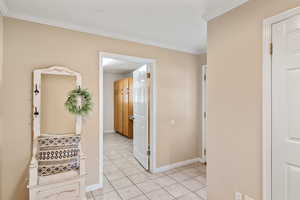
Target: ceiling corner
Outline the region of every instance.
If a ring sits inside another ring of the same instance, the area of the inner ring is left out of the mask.
[[[249,1],[250,0],[236,0],[232,1],[232,3],[224,5],[214,10],[215,11],[205,13],[202,17],[207,21],[209,21],[228,12],[233,9],[240,6],[245,3]]]

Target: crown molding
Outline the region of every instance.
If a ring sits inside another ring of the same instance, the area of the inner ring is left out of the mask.
[[[110,38],[122,40],[134,42],[146,45],[154,46],[167,49],[178,51],[191,54],[199,55],[205,53],[206,53],[206,49],[200,50],[195,50],[186,48],[182,48],[177,46],[164,44],[159,42],[155,42],[153,41],[136,38],[112,32],[109,32],[98,29],[95,29],[90,27],[86,27],[69,23],[56,21],[43,18],[26,15],[21,14],[8,11],[6,16],[13,18],[19,19],[32,22],[49,25],[51,26],[63,28],[65,29],[77,31],[102,36],[108,37]]]
[[[203,15],[203,18],[207,21],[209,21],[219,16],[220,16],[233,9],[240,6],[245,3],[249,1],[247,0],[236,0],[231,3],[229,5],[228,3],[225,5],[217,9],[214,10],[216,11],[209,12]]]
[[[8,8],[4,0],[0,0],[0,12],[2,16],[6,16],[8,12]]]

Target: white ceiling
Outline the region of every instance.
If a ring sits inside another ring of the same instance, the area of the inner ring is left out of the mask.
[[[246,2],[248,0],[147,0],[0,0],[0,9],[3,14],[12,17],[60,27],[112,37],[171,49],[192,53],[202,53],[206,51],[207,35],[207,21],[228,11]]]
[[[103,57],[103,60],[102,60],[104,72],[109,73],[124,74],[129,73],[140,67],[145,64],[131,62],[127,62],[129,61],[113,58],[107,57]]]

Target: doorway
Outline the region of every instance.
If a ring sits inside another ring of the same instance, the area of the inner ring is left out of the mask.
[[[155,60],[128,56],[101,52],[99,55],[100,62],[99,63],[99,84],[100,134],[100,147],[99,151],[100,157],[100,185],[103,186],[103,183],[109,175],[109,171],[104,171],[106,164],[106,168],[113,169],[114,166],[110,166],[112,159],[119,169],[125,168],[128,165],[136,165],[130,170],[148,170],[152,172],[156,169],[156,164],[156,87],[155,64]],[[121,101],[114,95],[113,99],[106,98],[113,95],[106,95],[105,86],[105,82],[110,82],[111,92],[115,94],[119,89]],[[118,104],[121,111],[121,115],[116,113]],[[111,179],[118,174],[111,173]],[[123,174],[130,173],[130,171],[122,171]],[[114,111],[109,110],[112,106]],[[113,88],[114,82],[115,82],[115,90]],[[106,79],[108,73],[110,77]]]
[[[300,41],[299,27],[300,21],[300,8],[296,8],[265,20],[264,27],[263,84],[264,91],[263,92],[263,200],[295,200],[299,199],[300,193],[299,189],[300,179],[300,161],[299,157],[300,147],[300,137],[299,133],[300,129],[299,123],[300,115],[300,97],[299,93],[300,67],[299,57]]]

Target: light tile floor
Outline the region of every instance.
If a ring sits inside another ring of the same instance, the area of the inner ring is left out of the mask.
[[[133,144],[131,140],[116,133],[105,133],[104,138],[104,189],[94,191],[87,194],[88,200],[170,200],[174,199],[181,200],[207,200],[206,167],[200,163],[198,163],[170,170],[164,173],[152,174],[144,170],[136,160],[133,155]]]

